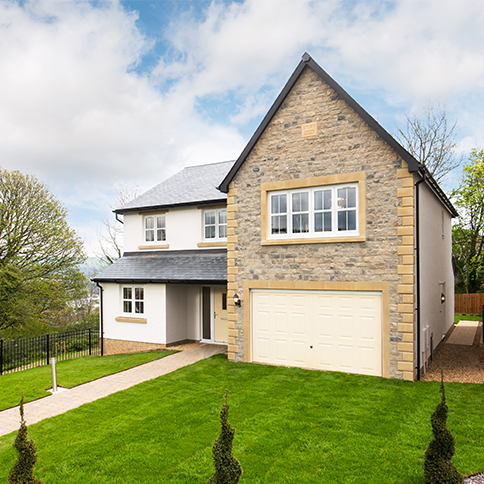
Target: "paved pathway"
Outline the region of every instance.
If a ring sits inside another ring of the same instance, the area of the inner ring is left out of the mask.
[[[479,322],[477,321],[467,321],[461,320],[455,327],[446,344],[452,344],[472,346],[474,341],[475,336]]]
[[[227,350],[225,345],[212,345],[204,344],[183,351],[133,368],[80,385],[71,389],[53,394],[41,399],[24,404],[26,421],[28,425],[36,423],[44,419],[61,414],[67,411],[146,381],[161,376],[219,353],[223,353]],[[0,436],[19,429],[20,418],[18,406],[0,412]]]

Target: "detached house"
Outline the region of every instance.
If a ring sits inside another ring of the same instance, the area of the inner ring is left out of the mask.
[[[451,244],[451,218],[458,214],[430,174],[363,109],[306,53],[237,161],[187,168],[116,211],[124,216],[125,255],[95,278],[103,288],[102,315],[106,348],[110,352],[147,349],[187,340],[227,344],[230,360],[303,367],[414,380],[453,323],[454,281]]]

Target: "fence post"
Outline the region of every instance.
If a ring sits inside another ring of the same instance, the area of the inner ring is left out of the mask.
[[[47,365],[49,364],[50,358],[50,348],[49,335],[48,333],[46,337],[47,347],[47,352],[46,350],[47,358]]]
[[[0,339],[0,375],[4,374],[3,373],[3,339],[4,338]]]
[[[89,356],[91,356],[91,328],[89,328]]]
[[[483,332],[483,344],[484,342],[484,306],[483,304],[482,311],[482,316]]]

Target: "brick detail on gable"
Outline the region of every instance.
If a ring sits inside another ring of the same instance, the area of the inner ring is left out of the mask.
[[[235,234],[235,229],[237,226],[237,222],[234,218],[234,215],[237,211],[237,206],[234,199],[237,195],[237,189],[234,188],[234,181],[229,186],[227,209],[228,217],[228,250],[227,254],[228,264],[228,284],[227,299],[228,321],[228,359],[233,361],[238,350],[238,346],[235,341],[239,335],[239,330],[235,328],[235,324],[238,320],[236,309],[233,298],[236,293],[240,296],[238,292],[238,284],[235,280],[235,275],[239,272],[235,264],[237,256],[235,248],[238,238]]]
[[[398,254],[400,258],[400,263],[396,269],[401,278],[401,284],[396,288],[402,302],[398,304],[397,311],[401,314],[402,322],[398,324],[398,331],[402,333],[402,341],[398,343],[398,349],[402,355],[402,360],[398,362],[398,369],[403,372],[403,379],[413,381],[415,378],[415,350],[416,344],[415,321],[415,217],[414,182],[413,176],[405,167],[397,171],[397,177],[401,180],[402,186],[396,191],[401,203],[397,213],[402,225],[398,227],[397,232],[401,239],[401,243],[398,247]]]

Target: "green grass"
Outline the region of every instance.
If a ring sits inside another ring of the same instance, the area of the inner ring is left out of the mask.
[[[456,313],[454,318],[455,324],[458,324],[460,320],[475,321],[482,321],[482,315],[469,315]]]
[[[103,356],[89,356],[57,362],[57,382],[59,386],[70,388],[96,379],[108,375],[172,354],[175,351],[154,351],[152,352]],[[47,390],[52,387],[52,377],[51,366],[49,365],[28,370],[10,373],[0,376],[0,411],[18,405],[21,397],[21,393],[24,392],[24,401],[28,402],[49,395]]]
[[[229,389],[230,423],[235,429],[234,454],[241,462],[244,472],[241,483],[297,483],[420,484],[424,482],[423,467],[424,453],[431,438],[430,416],[440,399],[438,382],[410,382],[371,377],[233,362],[219,355],[50,419],[29,426],[29,434],[38,447],[37,476],[47,484],[110,483],[207,483],[213,471],[211,448],[220,431],[219,415],[225,390]],[[483,385],[448,383],[445,389],[450,410],[448,425],[456,438],[456,453],[453,460],[460,472],[466,475],[484,470],[482,439],[484,432]],[[0,438],[0,476],[6,476],[15,461],[15,452],[11,445],[15,437],[13,433]]]

